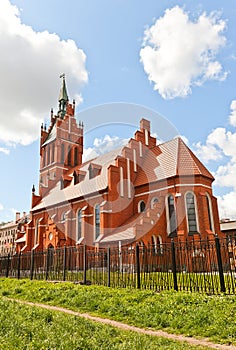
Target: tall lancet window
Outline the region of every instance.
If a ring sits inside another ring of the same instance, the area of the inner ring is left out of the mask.
[[[50,164],[51,151],[50,144],[48,147],[48,153],[47,164]]]
[[[64,155],[65,151],[64,148],[64,144],[62,144],[61,147],[61,163],[64,164],[64,159],[65,153]]]
[[[76,148],[74,148],[74,166],[77,166],[78,164],[78,149]]]
[[[68,146],[68,163],[67,161],[68,165],[71,165],[71,148],[72,147]]]
[[[37,219],[35,223],[35,229],[34,242],[34,246],[38,244],[39,236],[39,219]]]
[[[207,205],[208,211],[209,227],[209,228],[213,233],[214,231],[214,222],[213,217],[212,204],[210,195],[207,192],[206,194]]]
[[[55,145],[53,142],[52,146],[51,155],[51,161],[53,164],[54,160],[54,155],[55,149]]]
[[[195,196],[194,195],[192,192],[188,192],[186,195],[186,203],[187,217],[188,229],[188,233],[191,234],[198,233],[198,226],[196,212]]]
[[[171,236],[176,236],[177,232],[177,228],[176,213],[174,200],[174,196],[172,194],[167,197],[167,231],[170,237]]]
[[[77,213],[77,241],[81,238],[82,234],[82,211],[80,208]]]
[[[100,207],[98,203],[95,207],[95,239],[97,239],[100,234]]]

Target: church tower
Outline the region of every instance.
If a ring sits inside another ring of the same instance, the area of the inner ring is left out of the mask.
[[[82,163],[83,145],[83,123],[79,122],[78,126],[75,117],[75,102],[72,104],[69,103],[64,73],[61,77],[62,79],[62,84],[58,100],[59,104],[57,115],[53,115],[53,110],[51,110],[51,121],[48,129],[42,125],[41,128],[40,153],[40,168],[39,191],[39,195],[42,197],[54,186],[56,182],[62,178],[65,172],[79,165]]]

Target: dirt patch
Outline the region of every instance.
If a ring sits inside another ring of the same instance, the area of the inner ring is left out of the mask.
[[[154,331],[154,330],[145,329],[129,325],[116,321],[110,319],[93,316],[89,314],[85,313],[81,313],[57,306],[53,306],[45,304],[26,301],[20,300],[19,299],[5,298],[8,300],[17,302],[22,304],[39,307],[50,310],[62,312],[76,316],[82,317],[89,320],[105,324],[124,330],[132,331],[148,335],[167,338],[173,340],[179,341],[186,342],[192,345],[199,345],[214,349],[231,350],[236,350],[236,346],[230,345],[225,345],[217,344],[213,343],[207,339],[204,338],[200,339],[185,336],[181,335],[171,334],[161,330]]]

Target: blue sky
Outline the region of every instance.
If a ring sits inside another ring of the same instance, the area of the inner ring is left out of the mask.
[[[121,144],[123,139],[131,137],[141,118],[151,116],[153,134],[160,135],[161,120],[165,119],[170,133],[163,138],[173,137],[173,133],[180,134],[208,168],[215,176],[214,192],[218,199],[221,217],[236,218],[236,104],[236,5],[234,0],[220,1],[146,1],[116,0],[112,1],[48,0],[0,0],[0,43],[1,47],[0,68],[0,166],[0,222],[14,219],[14,211],[30,211],[32,184],[38,185],[39,151],[39,137],[41,121],[49,123],[50,109],[57,111],[57,100],[61,82],[58,76],[65,71],[69,96],[76,99],[78,119],[82,119],[85,125],[85,148],[98,153]],[[113,103],[121,103],[124,109],[117,113],[118,105]],[[130,111],[130,117],[123,111]],[[106,110],[100,110],[104,104]]]

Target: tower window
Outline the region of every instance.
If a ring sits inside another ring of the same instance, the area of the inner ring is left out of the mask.
[[[64,144],[62,144],[61,147],[61,163],[64,164]]]
[[[55,150],[55,146],[53,143],[52,148],[51,154],[52,152],[51,157],[51,161],[53,164],[54,160],[54,154]]]
[[[72,147],[68,146],[68,159],[67,164],[70,165],[71,165],[71,148]]]
[[[76,148],[74,148],[74,166],[77,166],[78,164],[78,149]]]

